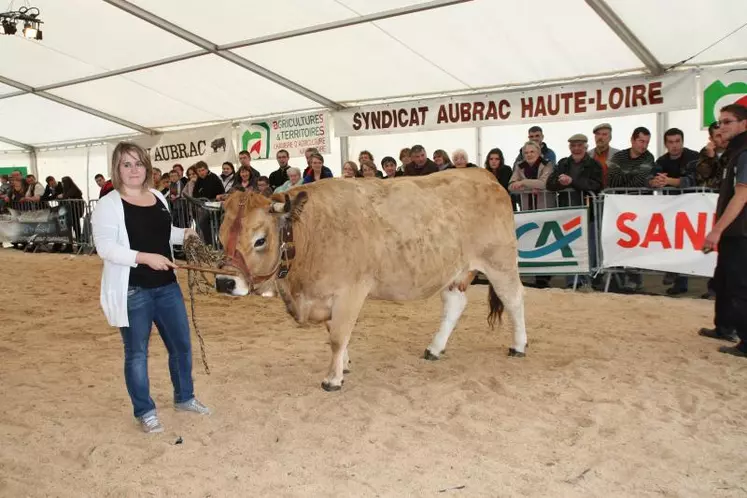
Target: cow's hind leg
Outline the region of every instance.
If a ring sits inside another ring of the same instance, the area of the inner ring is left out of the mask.
[[[367,293],[366,289],[352,289],[343,296],[337,297],[332,307],[331,317],[326,323],[330,336],[330,343],[332,355],[328,374],[322,383],[322,388],[327,391],[336,391],[341,389],[343,382],[343,376],[346,365],[349,360],[347,353],[347,349],[351,333],[355,325]]]
[[[527,338],[524,309],[524,289],[517,270],[506,270],[505,267],[498,269],[487,267],[483,273],[487,276],[491,286],[489,300],[491,312],[489,316],[489,321],[492,325],[492,319],[505,308],[511,318],[513,326],[513,346],[509,350],[509,356],[524,357],[527,344]]]
[[[444,351],[448,340],[466,306],[467,302],[466,294],[455,287],[452,290],[446,289],[442,292],[442,297],[443,305],[442,318],[439,330],[434,336],[430,344],[426,349],[424,354],[424,358],[430,360],[438,360],[440,356]]]

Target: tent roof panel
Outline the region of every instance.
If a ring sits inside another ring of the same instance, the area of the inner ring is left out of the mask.
[[[185,2],[181,0],[130,0],[130,2],[199,36],[219,45],[241,40],[257,37],[352,17],[352,13],[340,3],[333,0],[284,0],[272,2],[238,2],[231,0],[213,0],[209,3],[193,2]]]
[[[81,77],[193,51],[195,46],[103,2],[87,0],[36,0],[32,3],[40,9],[40,17],[44,22],[42,29],[44,39],[40,42],[29,40],[19,36],[4,36],[0,48],[0,58],[3,62],[2,75],[32,86],[39,86]]]
[[[11,86],[0,83],[0,95],[4,95],[13,93],[19,91],[16,88]]]
[[[28,94],[0,100],[0,116],[10,116],[12,119],[0,119],[0,135],[16,141],[33,145],[45,143],[82,140],[94,137],[101,137],[137,133],[130,129],[43,98],[32,94]]]
[[[389,95],[414,94],[468,88],[465,84],[416,54],[372,24],[365,24],[233,50],[238,54],[313,91],[339,102],[372,98]]]
[[[747,11],[744,0],[717,0],[709,2],[681,1],[674,4],[667,2],[653,2],[649,0],[607,0],[608,4],[631,30],[665,67],[689,58],[747,22]],[[696,64],[747,57],[747,27],[690,61],[691,64]]]
[[[313,102],[240,67],[213,55],[207,55],[193,59],[139,71],[122,76],[117,76],[57,89],[49,91],[62,97],[151,128],[157,128],[197,122],[228,120],[247,116],[319,107]]]
[[[512,4],[510,17],[505,17],[506,5],[501,2],[479,1],[423,12],[416,17],[406,16],[381,21],[376,24],[415,52],[451,73],[471,87],[476,88],[597,74],[620,70],[638,69],[643,65],[635,56],[583,0],[565,0],[561,2],[547,0]],[[534,26],[529,32],[525,24],[513,22],[517,19],[533,19]],[[568,28],[572,25],[582,27],[583,37]],[[598,51],[599,46],[606,47],[603,54]],[[543,16],[536,16],[537,11],[543,12]]]

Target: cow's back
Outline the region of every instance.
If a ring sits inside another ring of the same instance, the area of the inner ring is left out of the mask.
[[[302,188],[308,192],[309,198],[299,222],[301,231],[297,259],[302,269],[295,275],[307,285],[317,282],[322,285],[363,280],[371,282],[373,297],[401,300],[426,297],[437,291],[488,251],[504,251],[511,258],[515,258],[514,220],[509,195],[485,169],[470,168],[463,170],[449,170],[422,177],[401,177],[390,179],[325,180]]]

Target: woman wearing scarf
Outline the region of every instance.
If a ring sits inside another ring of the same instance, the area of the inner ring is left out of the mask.
[[[509,183],[509,191],[521,193],[521,210],[528,210],[552,208],[556,206],[555,194],[545,192],[546,182],[553,170],[554,165],[542,157],[540,146],[534,142],[528,140],[523,147],[523,160],[516,165]]]

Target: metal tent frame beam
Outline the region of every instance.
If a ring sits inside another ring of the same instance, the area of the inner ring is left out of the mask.
[[[99,110],[71,101],[50,93],[36,89],[30,86],[2,76],[0,76],[0,82],[18,89],[22,90],[26,93],[30,93],[80,111],[121,125],[122,126],[136,130],[142,133],[153,135],[157,133],[156,131],[118,117],[111,115]]]
[[[606,2],[605,0],[584,0],[595,12],[612,30],[639,59],[653,75],[657,76],[665,72],[664,67],[632,31],[627,26],[622,20]]]
[[[0,142],[6,143],[17,147],[26,151],[31,151],[35,148],[31,145],[20,142],[1,136],[0,137]]]

